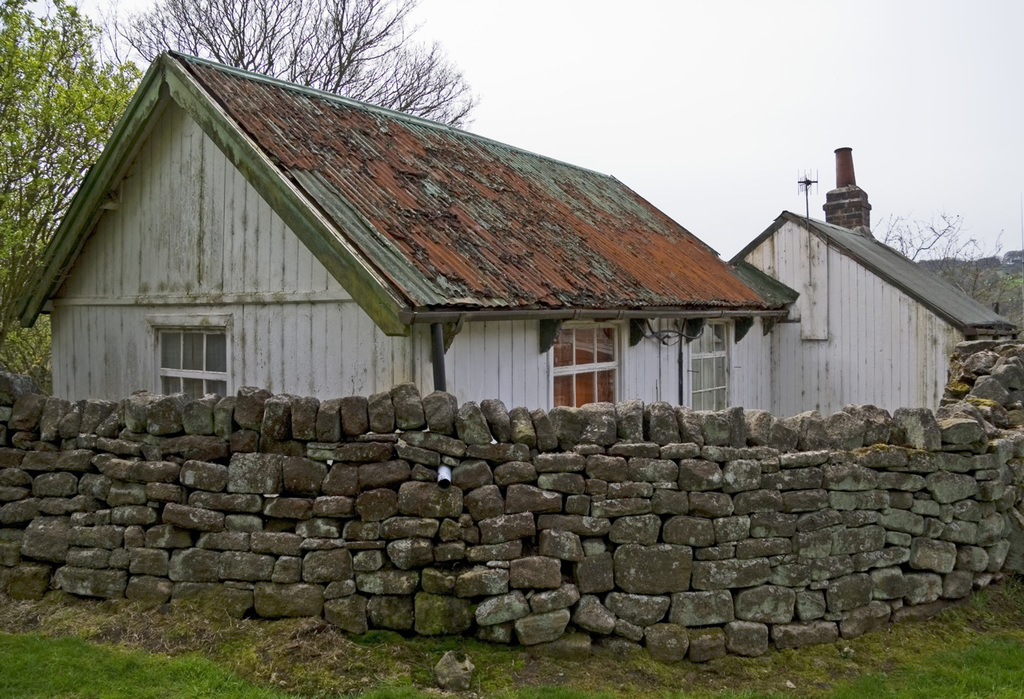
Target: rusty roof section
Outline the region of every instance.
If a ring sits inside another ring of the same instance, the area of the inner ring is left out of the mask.
[[[443,125],[178,54],[172,55],[285,175],[308,195],[414,309],[639,309],[663,307],[692,307],[696,309],[764,309],[768,307],[757,294],[737,278],[709,247],[615,178],[526,152]]]

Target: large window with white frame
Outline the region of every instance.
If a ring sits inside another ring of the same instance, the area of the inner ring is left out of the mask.
[[[729,324],[724,322],[708,322],[699,337],[691,343],[691,407],[696,410],[720,410],[729,406]]]
[[[200,314],[163,314],[146,316],[154,334],[156,355],[156,390],[162,394],[185,393],[195,398],[208,394],[226,395],[230,389],[230,340],[231,314]]]
[[[553,406],[577,406],[597,402],[612,402],[616,400],[618,376],[618,346],[617,327],[609,324],[589,324],[577,326],[562,326],[553,346]]]

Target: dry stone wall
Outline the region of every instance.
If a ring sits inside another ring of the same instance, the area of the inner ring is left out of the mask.
[[[660,660],[706,660],[729,652],[746,655],[856,636],[891,621],[928,616],[994,580],[1008,554],[1010,525],[1024,471],[1024,435],[996,430],[970,405],[948,406],[939,421],[930,411],[851,407],[825,419],[812,412],[781,420],[763,411],[696,412],[662,403],[629,402],[531,412],[492,401],[460,405],[444,392],[421,397],[411,384],[377,395],[322,401],[242,388],[235,397],[200,399],[138,393],[121,402],[85,401],[75,404],[34,394],[15,377],[0,374],[0,584],[11,599],[37,598],[53,587],[83,597],[126,598],[154,606],[176,600],[211,599],[232,614],[268,617],[319,616],[351,633],[380,628],[420,634],[471,634],[488,641],[529,645],[552,643],[583,650],[592,643],[642,643]],[[451,470],[451,486],[437,484],[443,466]]]

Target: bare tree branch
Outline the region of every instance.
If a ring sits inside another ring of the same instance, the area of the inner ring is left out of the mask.
[[[413,42],[416,27],[409,27],[409,18],[417,0],[159,0],[153,9],[130,15],[124,25],[114,20],[112,30],[144,59],[153,60],[160,52],[170,49],[339,94],[458,126],[466,123],[475,100],[461,73],[450,63],[438,45],[424,47]]]

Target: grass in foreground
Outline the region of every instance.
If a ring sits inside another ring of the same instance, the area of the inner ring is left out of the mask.
[[[790,697],[794,696],[863,697],[1024,697],[1024,585],[1012,579],[977,594],[971,601],[926,622],[893,625],[860,638],[795,651],[773,652],[758,658],[727,657],[704,664],[661,665],[642,653],[596,651],[588,660],[568,660],[456,638],[406,639],[392,632],[373,632],[353,639],[320,620],[240,621],[219,616],[212,610],[173,607],[149,612],[129,603],[84,601],[55,593],[39,602],[0,601],[0,633],[0,651],[0,697],[293,697],[360,696],[372,699],[406,699],[436,695],[432,667],[447,649],[467,654],[476,666],[473,695],[527,699],[556,699],[634,697]]]

